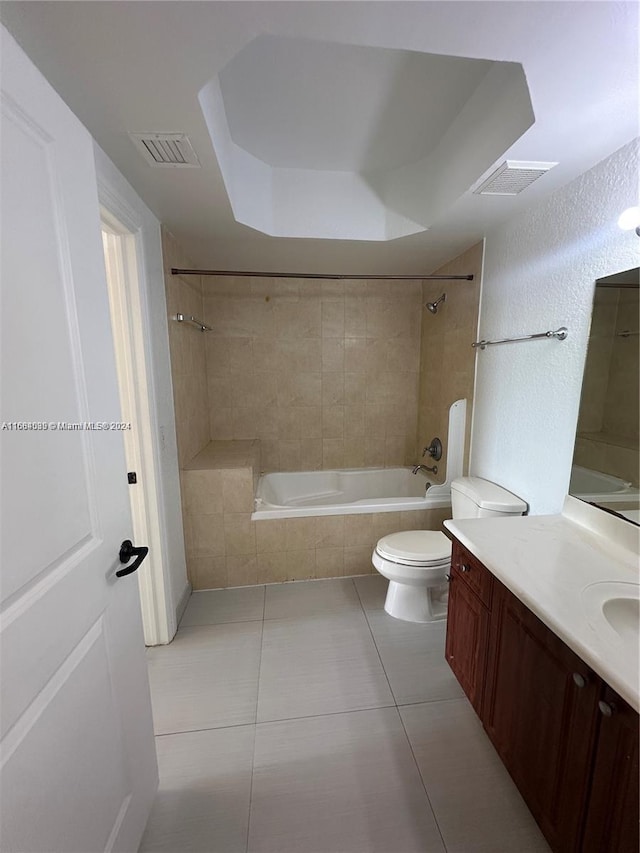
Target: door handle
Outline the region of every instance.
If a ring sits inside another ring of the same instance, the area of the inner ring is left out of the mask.
[[[149,550],[147,546],[134,547],[131,540],[124,540],[121,545],[119,553],[119,559],[121,563],[128,563],[131,558],[135,556],[135,561],[129,566],[116,572],[116,577],[122,577],[131,574],[137,570],[147,555]]]

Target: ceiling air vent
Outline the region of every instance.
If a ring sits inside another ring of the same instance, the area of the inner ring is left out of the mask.
[[[491,195],[517,195],[557,164],[556,162],[514,161],[507,160],[493,174],[474,190],[474,194]]]
[[[172,168],[187,167],[199,167],[200,163],[188,137],[182,133],[129,133],[130,137],[149,165],[156,167],[168,167]]]

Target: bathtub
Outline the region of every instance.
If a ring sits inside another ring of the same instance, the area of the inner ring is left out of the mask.
[[[343,469],[285,473],[270,473],[262,475],[258,483],[252,520],[334,515],[395,512],[446,508],[450,506],[450,485],[429,485],[422,471],[414,475],[409,467],[392,468]]]
[[[640,499],[640,489],[628,482],[608,474],[573,465],[572,470],[569,490],[570,494],[583,500],[596,503],[613,503],[630,502]]]

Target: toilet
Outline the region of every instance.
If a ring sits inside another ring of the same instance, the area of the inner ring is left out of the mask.
[[[451,556],[451,542],[441,531],[413,530],[386,535],[378,541],[372,556],[373,565],[381,575],[390,580],[384,610],[397,619],[413,622],[430,622],[445,619],[447,610],[447,591],[446,576],[450,568]],[[452,515],[453,519],[520,516],[527,510],[527,504],[515,495],[495,483],[476,477],[460,477],[451,482]]]

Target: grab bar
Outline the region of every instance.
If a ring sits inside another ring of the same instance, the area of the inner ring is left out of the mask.
[[[202,332],[208,331],[212,331],[213,329],[200,321],[193,316],[187,316],[183,314],[178,313],[175,318],[177,322],[181,323],[183,322],[190,323],[200,328]]]
[[[550,331],[525,336],[495,340],[484,340],[473,342],[470,346],[483,350],[488,346],[499,344],[526,341],[545,338],[555,338],[559,340],[565,340],[568,334],[567,327],[561,327],[554,331]]]

